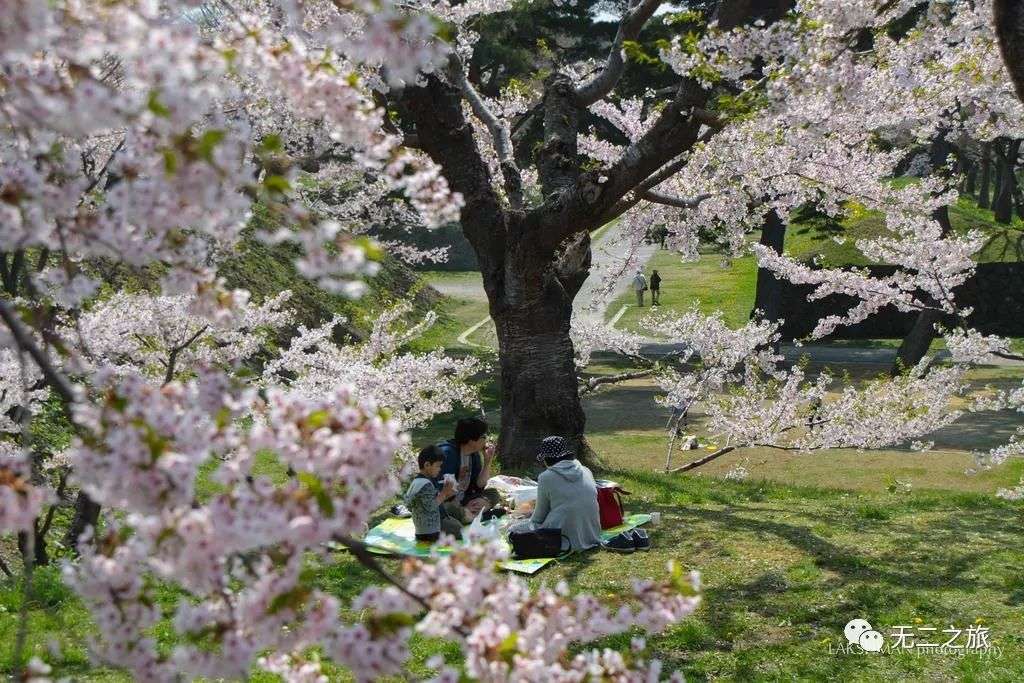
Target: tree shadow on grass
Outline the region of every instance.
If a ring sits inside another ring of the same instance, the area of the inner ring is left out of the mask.
[[[562,578],[571,585],[575,584],[582,573],[588,570],[593,563],[597,554],[604,551],[600,547],[589,550],[574,553],[563,559],[555,561],[562,567],[564,573]]]
[[[779,560],[778,565],[741,578],[718,574],[703,593],[704,606],[695,617],[704,627],[692,625],[664,636],[653,644],[667,649],[666,663],[675,660],[693,678],[707,675],[695,660],[710,652],[728,653],[737,677],[761,676],[775,655],[787,661],[789,675],[864,676],[863,659],[823,658],[828,649],[807,639],[841,641],[843,624],[856,616],[876,618],[909,612],[935,620],[950,618],[943,605],[977,605],[979,609],[992,609],[992,600],[1011,607],[1024,599],[1024,580],[1002,579],[992,567],[993,550],[1021,548],[1024,537],[1016,511],[999,507],[959,512],[955,506],[937,512],[943,516],[914,523],[915,510],[897,507],[889,520],[865,520],[843,508],[825,509],[803,505],[762,507],[735,503],[722,508],[652,505],[664,520],[654,537],[656,545],[690,548],[721,568],[721,558],[739,554],[728,547],[738,542],[783,544],[800,552],[804,561]],[[843,542],[829,539],[811,529],[822,525],[845,537]],[[890,661],[884,666],[948,666],[944,663],[911,664]],[[981,590],[990,592],[986,606],[972,597]],[[797,517],[797,522],[766,518],[780,514]],[[974,543],[972,537],[984,534],[991,542]],[[686,635],[707,628],[703,639]],[[705,560],[691,559],[690,565],[698,565]],[[854,547],[861,537],[865,546]]]

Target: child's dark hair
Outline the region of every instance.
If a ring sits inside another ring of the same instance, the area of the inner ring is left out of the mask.
[[[481,418],[473,417],[459,419],[457,422],[454,435],[455,441],[460,446],[467,443],[481,438],[487,433],[489,428],[487,422]]]
[[[419,468],[422,469],[427,465],[436,462],[443,462],[444,458],[443,452],[436,445],[431,445],[424,448],[419,452],[417,460]]]

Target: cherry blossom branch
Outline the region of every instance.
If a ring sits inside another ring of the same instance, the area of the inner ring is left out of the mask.
[[[0,316],[7,326],[19,347],[30,355],[43,374],[49,384],[58,394],[67,405],[76,402],[76,393],[70,384],[60,371],[55,368],[47,354],[39,348],[28,332],[16,313],[11,307],[9,302],[5,300],[0,300]]]
[[[636,39],[643,27],[661,4],[662,0],[633,0],[629,8],[623,15],[604,67],[592,80],[576,89],[576,104],[581,107],[588,107],[608,95],[620,79],[625,68],[624,51],[624,43]]]
[[[400,581],[381,566],[376,556],[369,551],[369,546],[363,542],[346,535],[336,535],[333,540],[346,547],[360,564],[372,571],[404,595],[412,600],[429,613],[433,608],[425,598],[411,591]],[[464,638],[470,635],[469,631],[458,625],[454,625],[453,630]]]
[[[679,467],[665,470],[669,473],[678,473],[688,471],[694,469],[714,460],[736,449],[736,446],[726,446],[712,453],[702,457],[687,464]]]
[[[523,205],[523,193],[521,173],[515,160],[509,127],[493,113],[467,77],[461,60],[453,52],[449,72],[470,105],[474,113],[485,125],[489,131],[493,146],[498,158],[508,199],[513,210],[520,210]]]
[[[721,448],[703,457],[679,467],[666,470],[669,473],[678,473],[688,471],[695,469],[737,449],[740,447],[733,445],[729,445]],[[801,449],[793,446],[783,446],[775,444],[759,443],[754,444],[750,444],[750,447],[768,448],[783,451],[796,451]]]
[[[579,392],[581,396],[591,393],[604,385],[617,383],[634,379],[638,379],[648,377],[652,375],[656,372],[657,368],[649,368],[644,370],[640,370],[621,373],[614,375],[609,375],[594,377],[581,381]]]

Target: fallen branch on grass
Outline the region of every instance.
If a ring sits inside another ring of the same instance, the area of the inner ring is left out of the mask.
[[[595,377],[585,380],[581,380],[579,391],[580,396],[594,391],[603,385],[616,383],[650,376],[655,372],[655,368],[621,373],[616,375],[602,376]]]
[[[579,393],[581,397],[596,390],[602,386],[651,376],[661,369],[666,364],[682,356],[682,351],[672,351],[657,359],[648,358],[641,355],[628,354],[625,356],[636,362],[642,369],[628,371],[614,375],[598,376],[587,379],[579,378]]]
[[[668,473],[677,473],[692,470],[709,462],[736,449],[736,446],[726,446],[714,452],[680,467],[667,470]]]

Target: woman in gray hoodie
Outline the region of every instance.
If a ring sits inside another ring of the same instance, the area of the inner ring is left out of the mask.
[[[568,539],[573,551],[589,549],[601,545],[601,531],[595,481],[591,471],[577,460],[563,437],[551,436],[543,439],[537,459],[548,467],[538,478],[538,498],[531,522],[538,528],[559,528]]]

